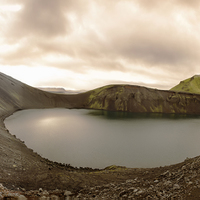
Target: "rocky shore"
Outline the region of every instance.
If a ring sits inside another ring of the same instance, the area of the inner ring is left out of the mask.
[[[190,159],[188,158],[182,163],[175,165],[163,167],[156,168],[142,169],[135,169],[123,168],[115,166],[111,166],[101,171],[94,172],[90,172],[91,177],[92,176],[97,173],[103,176],[107,175],[112,177],[113,175],[118,176],[118,174],[122,174],[127,179],[124,181],[117,181],[111,178],[106,184],[99,184],[98,180],[97,178],[97,183],[92,186],[86,185],[81,189],[71,191],[66,188],[65,190],[58,189],[50,190],[45,190],[41,188],[37,190],[30,190],[28,191],[24,188],[17,188],[14,190],[9,190],[0,183],[0,199],[18,199],[22,200],[27,199],[72,199],[76,200],[81,199],[141,199],[161,199],[165,200],[172,199],[200,199],[200,156]]]
[[[84,199],[146,199],[200,199],[200,178],[199,174],[200,170],[200,157],[192,159],[188,159],[179,165],[173,166],[157,169],[152,169],[148,170],[143,169],[139,172],[137,177],[133,179],[128,179],[124,182],[120,183],[113,183],[107,184],[100,186],[92,187],[81,190],[77,197]],[[153,174],[155,170],[158,171],[155,176]]]

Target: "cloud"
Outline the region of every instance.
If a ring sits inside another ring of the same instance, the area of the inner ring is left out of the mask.
[[[15,22],[15,25],[12,30],[15,34],[15,37],[26,37],[30,35],[44,36],[54,36],[62,34],[65,34],[67,30],[69,27],[69,23],[65,17],[64,16],[63,11],[60,6],[60,2],[58,1],[49,0],[48,2],[45,0],[41,1],[37,0],[29,0],[31,1],[26,1],[24,7],[19,14]]]
[[[71,30],[71,23],[69,19],[69,14],[79,13],[80,16],[84,9],[83,3],[79,0],[75,1],[71,0],[56,0],[58,1],[50,0],[30,0],[23,3],[23,9],[16,15],[16,19],[13,21],[13,25],[9,31],[13,33],[9,35],[14,39],[17,39],[31,37],[53,38],[53,37],[62,36],[69,33]]]
[[[30,0],[26,1],[18,0],[10,0],[9,5],[16,3],[22,5],[22,9],[17,12],[7,14],[0,13],[1,36],[0,45],[0,58],[1,64],[8,65],[46,66],[69,70],[78,73],[87,74],[92,70],[108,72],[113,71],[132,74],[138,76],[142,74],[144,78],[152,77],[152,79],[173,81],[170,77],[177,78],[178,72],[182,76],[197,72],[200,61],[199,53],[200,47],[200,42],[199,37],[200,33],[199,20],[200,3],[196,0],[174,0],[164,1],[154,0],[150,1],[146,0],[138,0],[134,1],[126,0],[99,0],[95,1],[89,0],[81,1],[83,0]],[[2,0],[0,4],[7,5],[5,0]]]
[[[167,68],[167,71],[182,71],[182,68],[187,68],[187,71],[197,67],[200,60],[197,49],[200,47],[199,38],[200,29],[196,20],[191,23],[191,18],[196,18],[196,15],[192,12],[188,14],[185,10],[180,8],[180,6],[176,5],[180,10],[173,9],[173,4],[168,5],[164,13],[157,9],[160,8],[160,2],[159,5],[155,5],[154,10],[149,12],[144,12],[144,8],[138,7],[135,12],[131,12],[131,8],[127,7],[117,15],[118,12],[114,12],[111,18],[112,19],[114,18],[117,24],[112,23],[113,20],[107,20],[109,26],[105,27],[102,23],[102,29],[107,36],[107,40],[111,47],[107,53],[107,55],[114,57],[120,57],[127,60],[134,65],[146,65],[148,69],[153,66],[158,68]],[[111,15],[107,13],[105,15],[107,19]],[[119,9],[115,10],[119,12]]]
[[[152,0],[151,1],[145,0],[136,0],[137,3],[140,7],[149,11],[150,10],[160,11],[164,12],[168,12],[173,9],[179,8],[182,9],[187,9],[185,10],[191,9],[195,9],[195,11],[198,7],[199,9],[200,3],[198,0],[189,0],[191,1],[185,0],[170,0],[166,1]]]
[[[14,5],[23,3],[23,0],[8,0],[10,1],[6,0],[1,0],[0,3],[1,6],[6,5],[6,6],[10,5]]]

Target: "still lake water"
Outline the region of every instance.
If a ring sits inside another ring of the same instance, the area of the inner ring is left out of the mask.
[[[200,155],[200,117],[185,117],[169,115],[156,115],[136,114],[104,111],[68,109],[32,109],[17,112],[5,120],[6,126],[12,134],[25,141],[25,144],[41,155],[53,161],[70,164],[73,166],[84,167],[103,168],[110,165],[117,165],[131,167],[157,167],[181,162],[187,157],[192,157]]]

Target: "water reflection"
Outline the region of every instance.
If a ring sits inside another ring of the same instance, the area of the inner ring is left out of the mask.
[[[149,118],[154,119],[164,119],[162,118],[169,119],[199,119],[200,117],[200,115],[196,115],[178,114],[173,114],[155,113],[139,113],[121,112],[110,111],[100,110],[91,110],[86,114],[93,116],[97,116],[108,119],[115,120],[119,120],[136,119],[145,119]]]
[[[130,167],[154,167],[177,163],[182,161],[187,157],[193,157],[199,155],[200,149],[199,141],[200,139],[200,125],[199,117],[195,116],[148,114],[138,114],[119,112],[98,111],[88,110],[49,109],[37,110],[33,109],[18,112],[6,119],[5,123],[10,132],[26,142],[28,147],[33,149],[43,156],[57,162],[68,163],[74,166],[90,167],[97,168],[103,168],[112,164]]]

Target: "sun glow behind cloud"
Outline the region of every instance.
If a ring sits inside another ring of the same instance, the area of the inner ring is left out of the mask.
[[[20,66],[0,66],[0,71],[13,77],[19,80],[32,86],[40,86],[41,81],[42,83],[48,80],[54,80],[56,76],[56,79],[62,79],[66,78],[65,75],[65,70],[59,70],[55,68],[51,67],[46,67],[40,66],[36,67]]]
[[[17,12],[21,10],[22,9],[22,5],[16,4],[14,5],[0,5],[0,12],[6,12],[4,11],[9,12]]]

